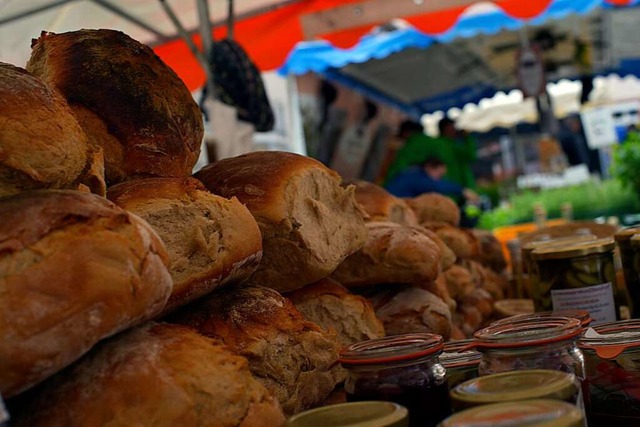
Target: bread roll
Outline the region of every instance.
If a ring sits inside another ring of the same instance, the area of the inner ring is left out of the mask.
[[[427,282],[415,284],[414,285],[422,288],[432,293],[440,298],[449,306],[450,310],[455,311],[457,306],[457,302],[452,297],[449,291],[446,278],[444,274],[440,274],[437,279],[431,282]]]
[[[93,30],[84,29],[60,34],[44,33],[32,43],[32,52],[27,69],[61,92],[70,104],[77,119],[92,143],[104,149],[106,178],[109,185],[134,177],[182,177],[190,175],[199,155],[203,134],[202,115],[191,94],[180,78],[147,47],[121,32],[107,29]]]
[[[157,315],[163,308],[171,292],[172,282],[167,268],[168,256],[160,239],[147,223],[99,196],[68,190],[50,190],[29,192],[5,198],[0,205],[0,325],[0,393],[8,398],[41,381],[77,359],[101,339]]]
[[[251,371],[278,399],[287,415],[291,415],[316,405],[323,401],[341,379],[342,374],[337,363],[339,344],[335,331],[328,333],[315,324],[306,320],[290,301],[274,290],[266,287],[249,285],[221,288],[201,300],[175,313],[169,320],[192,327],[202,334],[220,339],[233,350],[248,359]]]
[[[472,231],[455,227],[444,223],[430,223],[428,222],[421,225],[434,232],[454,253],[458,260],[465,259],[469,259],[478,258],[480,251],[480,243]]]
[[[498,273],[503,272],[507,265],[502,247],[498,239],[490,231],[473,229],[472,232],[478,241],[480,246],[480,250],[477,257],[475,258],[478,262]]]
[[[390,283],[413,283],[434,281],[440,273],[441,265],[441,254],[437,245],[432,241],[418,228],[405,226],[389,222],[373,222],[366,225],[369,230],[369,236],[363,248],[349,257],[332,273],[331,277],[346,286],[351,287]]]
[[[230,200],[212,194],[195,178],[150,178],[122,183],[109,188],[108,197],[116,204],[146,220],[161,237],[169,253],[170,265],[169,269],[174,283],[172,294],[164,311],[168,312],[208,293],[217,287],[226,284],[245,280],[256,270],[262,255],[262,241],[259,229],[249,210],[234,197]]]
[[[438,193],[426,193],[414,198],[406,199],[407,203],[414,211],[420,223],[431,221],[435,221],[444,222],[454,226],[458,226],[460,222],[460,210],[456,203],[450,198]]]
[[[77,364],[54,378],[38,391],[29,405],[14,415],[16,426],[82,427],[87,426],[129,426],[276,427],[283,424],[284,417],[277,402],[258,381],[251,376],[246,359],[234,354],[224,346],[187,328],[175,325],[150,323],[144,326],[125,333],[99,345]]]
[[[84,169],[88,168],[89,148],[86,135],[74,117],[66,101],[56,90],[52,89],[39,79],[23,69],[0,62],[0,155],[0,196],[12,195],[26,190],[43,189],[76,189],[83,180]],[[96,176],[97,181],[104,181],[104,177]]]
[[[484,289],[490,293],[494,299],[499,300],[504,299],[506,291],[507,291],[508,283],[507,279],[503,276],[484,266],[478,262],[473,260],[461,260],[461,265],[468,270],[476,286]]]
[[[394,335],[418,332],[427,332],[441,335],[445,340],[449,339],[451,332],[451,311],[444,301],[435,295],[419,287],[411,286],[401,286],[387,289],[370,297],[378,317],[382,320],[387,335]]]
[[[450,296],[459,301],[466,295],[470,293],[477,285],[470,272],[462,266],[458,265],[455,265],[444,271],[442,275],[444,276]]]
[[[418,221],[413,211],[404,200],[394,196],[378,185],[365,181],[353,181],[352,183],[356,188],[355,194],[356,200],[368,216],[368,221],[388,221],[405,225],[418,226]]]
[[[319,325],[325,329],[332,329],[337,331],[342,347],[358,342],[385,336],[384,328],[381,321],[376,317],[375,312],[371,304],[366,298],[351,293],[336,281],[327,278],[287,294],[286,297],[290,299],[298,310],[304,315],[306,319]]]
[[[420,225],[419,230],[433,241],[439,247],[442,257],[442,263],[441,261],[442,270],[445,270],[449,268],[454,265],[457,259],[456,255],[442,239],[434,232],[421,226]]]
[[[247,206],[257,221],[263,236],[263,260],[250,282],[271,287],[282,292],[294,290],[328,276],[346,257],[359,249],[364,243],[367,231],[364,225],[362,214],[355,201],[353,187],[342,188],[337,174],[314,159],[290,153],[269,151],[271,152],[255,152],[210,164],[195,175],[212,193],[227,197],[236,197]]]

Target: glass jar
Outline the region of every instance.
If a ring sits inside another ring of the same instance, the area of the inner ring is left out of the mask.
[[[561,401],[541,399],[533,399],[528,401],[501,403],[479,406],[456,413],[441,423],[438,427],[527,427],[584,427],[584,417],[581,410],[570,404]]]
[[[634,307],[640,303],[640,227],[630,227],[618,231],[614,237],[617,245],[627,291],[631,301],[631,317],[636,318],[640,317],[640,307]],[[637,234],[638,238],[634,238]]]
[[[577,345],[577,341],[583,330],[579,319],[560,317],[549,317],[545,318],[524,320],[516,323],[492,325],[478,331],[474,335],[475,340],[472,345],[483,354],[478,370],[481,376],[517,370],[542,369],[556,370],[573,374],[579,377],[583,376],[583,356]]]
[[[344,427],[362,426],[371,427],[408,427],[408,413],[407,409],[400,405],[390,402],[372,401],[370,402],[352,402],[326,406],[303,412],[292,417],[287,420],[284,427],[314,427],[321,426]]]
[[[591,324],[592,320],[588,311],[584,310],[560,310],[558,311],[550,311],[526,314],[521,314],[512,316],[495,321],[490,325],[508,324],[535,319],[543,319],[551,317],[565,317],[579,319],[583,328],[587,327]]]
[[[348,401],[361,401],[378,400],[394,402],[406,407],[409,412],[409,422],[412,427],[432,427],[452,413],[446,371],[440,362],[439,357],[444,347],[443,338],[437,334],[418,333],[393,336],[365,341],[348,346],[340,352],[340,363],[347,371],[347,377],[344,387]]]
[[[473,340],[464,340],[452,341],[444,345],[444,352],[440,355],[440,360],[447,372],[449,388],[452,389],[457,385],[461,383],[472,379],[478,377],[478,367],[482,356],[480,352],[473,350],[464,350],[464,348],[469,346]]]
[[[470,380],[459,385],[451,391],[452,404],[456,411],[487,404],[534,399],[550,399],[561,400],[583,408],[582,396],[580,390],[580,383],[574,375],[552,370],[525,370],[523,371],[515,371],[485,376]]]
[[[532,283],[533,298],[536,311],[575,309],[588,310],[594,324],[617,320],[620,316],[620,310],[624,297],[618,292],[613,255],[615,245],[613,239],[606,238],[583,242],[538,247],[530,254],[534,262],[535,279]]]
[[[602,426],[613,427],[640,426],[640,320],[628,320],[598,325],[579,340],[579,346],[584,354],[585,362],[585,378],[583,382],[583,389],[589,427],[597,427]]]

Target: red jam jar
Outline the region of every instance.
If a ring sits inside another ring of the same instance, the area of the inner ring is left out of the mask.
[[[576,343],[583,331],[581,321],[575,318],[557,317],[551,317],[533,318],[512,323],[494,324],[478,331],[474,335],[474,342],[472,346],[483,354],[478,370],[480,376],[494,374],[516,370],[543,369],[556,370],[573,374],[580,378],[583,376],[583,356]]]
[[[578,344],[584,355],[585,363],[585,378],[583,382],[583,391],[589,427],[623,427],[640,426],[640,320],[628,320],[599,325],[587,331]]]
[[[434,427],[452,413],[446,371],[438,359],[444,348],[443,338],[439,335],[424,333],[399,335],[365,341],[348,346],[340,352],[340,363],[347,371],[347,378],[344,387],[348,401],[365,401],[376,400],[395,402],[409,409],[409,426],[414,427]]]

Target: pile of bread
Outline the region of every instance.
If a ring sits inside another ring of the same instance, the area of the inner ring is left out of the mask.
[[[14,426],[138,425],[278,426],[290,415],[321,404],[346,375],[337,362],[338,351],[344,345],[389,334],[435,331],[448,339],[466,337],[490,317],[493,300],[502,297],[504,284],[499,273],[505,263],[490,237],[458,228],[459,210],[443,196],[427,195],[408,201],[399,200],[373,184],[358,182],[346,186],[337,174],[311,158],[283,152],[257,152],[213,163],[191,176],[203,135],[202,115],[184,84],[149,48],[114,30],[83,30],[61,34],[44,33],[32,44],[32,56],[24,69],[0,62],[0,363],[0,392],[8,402]]]

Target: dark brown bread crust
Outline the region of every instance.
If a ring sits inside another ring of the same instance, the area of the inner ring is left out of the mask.
[[[167,270],[168,256],[160,239],[148,224],[99,196],[67,190],[41,190],[5,198],[0,205],[0,325],[0,392],[7,398],[34,385],[76,360],[99,340],[157,315],[164,306],[171,292],[172,282]]]
[[[86,136],[65,100],[58,92],[24,69],[0,62],[0,196],[6,196],[29,190],[51,188],[77,188],[86,163],[89,146]]]
[[[17,426],[81,427],[110,425],[171,427],[176,426],[225,427],[279,427],[285,420],[278,403],[259,382],[252,377],[245,359],[234,354],[220,343],[196,333],[189,328],[152,322],[102,343],[80,361],[44,385],[23,410],[13,414]]]
[[[170,255],[170,271],[174,280],[173,292],[165,309],[165,314],[210,292],[216,288],[231,283],[237,283],[248,279],[258,266],[262,256],[262,241],[259,228],[250,212],[236,198],[228,199],[211,194],[200,181],[190,178],[151,178],[124,182],[109,188],[108,198],[121,207],[139,216],[149,223],[164,241]]]
[[[180,323],[193,328],[203,335],[220,339],[229,347],[248,359],[251,371],[279,400],[286,414],[293,414],[318,404],[324,400],[342,378],[337,361],[339,346],[337,335],[325,331],[314,323],[307,321],[291,302],[272,289],[253,285],[242,285],[218,289],[208,296],[182,309],[169,318],[170,322]]]
[[[351,183],[356,187],[356,200],[368,215],[368,221],[389,221],[405,225],[418,226],[418,221],[414,212],[404,200],[394,196],[378,185],[365,181],[355,181]]]
[[[201,113],[185,85],[173,71],[156,56],[150,48],[117,31],[102,29],[98,30],[82,30],[59,34],[43,32],[39,38],[32,43],[33,52],[26,68],[58,89],[66,98],[72,107],[76,105],[89,110],[103,121],[109,135],[104,135],[104,140],[114,136],[121,145],[120,151],[102,141],[89,141],[101,145],[105,150],[105,158],[107,182],[111,184],[133,177],[148,176],[178,177],[190,175],[199,155],[203,132]],[[88,124],[79,116],[81,126],[95,127],[94,123]],[[95,132],[88,130],[87,134],[95,136]]]

